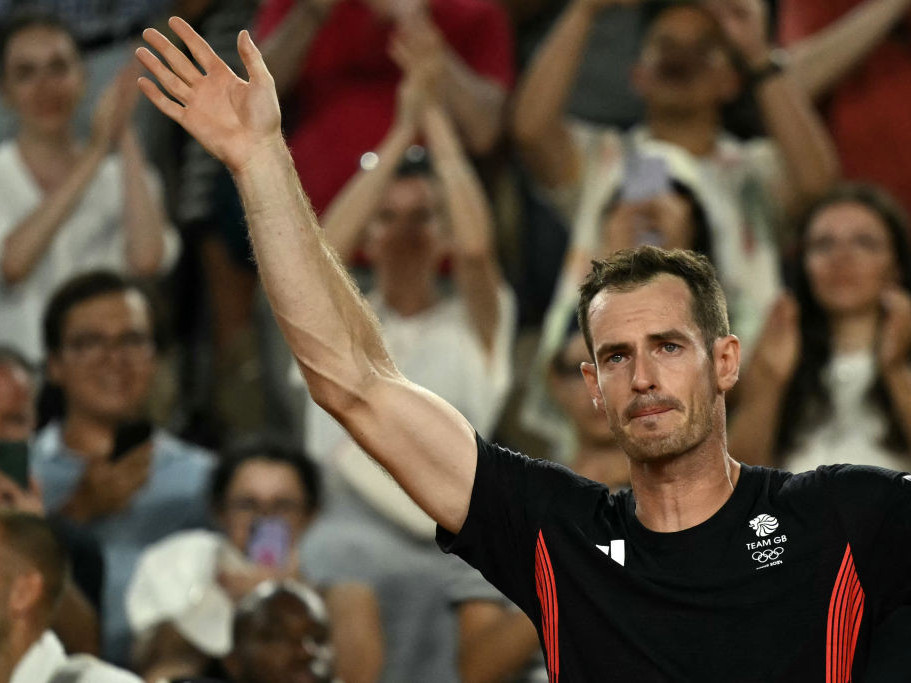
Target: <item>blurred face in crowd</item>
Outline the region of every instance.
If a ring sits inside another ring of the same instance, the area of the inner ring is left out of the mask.
[[[889,230],[876,212],[858,202],[845,202],[824,207],[812,219],[806,234],[804,265],[813,295],[823,309],[830,315],[851,314],[878,308],[881,295],[885,288],[898,282],[899,271]]]
[[[56,135],[67,129],[84,91],[85,81],[84,69],[75,44],[66,33],[54,27],[36,25],[25,28],[12,36],[7,44],[2,77],[2,89],[5,101],[16,114],[22,127],[37,134]]]
[[[721,391],[729,389],[718,381],[713,358],[709,355],[703,334],[693,318],[692,295],[685,281],[674,276],[663,274],[630,291],[604,290],[594,297],[589,309],[589,321],[595,353],[596,366],[587,365],[584,369],[590,396],[604,413],[615,440],[634,461],[646,463],[673,458],[699,446],[719,427],[716,407]]]
[[[261,458],[254,458],[245,462],[238,467],[225,492],[223,508],[220,514],[221,524],[230,541],[237,549],[244,550],[247,546],[254,521],[263,518],[277,518],[283,520],[290,530],[292,539],[296,539],[302,534],[312,517],[305,487],[296,469],[287,463]]]
[[[156,365],[152,315],[148,302],[139,291],[130,290],[101,295],[78,303],[67,312],[63,320],[60,350],[50,355],[48,365],[49,377],[62,388],[65,398],[67,415],[82,414],[98,420],[114,423],[141,416],[151,391]]]
[[[639,202],[619,202],[604,216],[602,230],[605,235],[607,244],[621,248],[649,244],[669,249],[679,248],[686,249],[693,248],[696,230],[693,206],[689,200],[676,192],[668,192],[651,199]]]
[[[308,602],[289,592],[283,591],[263,601],[240,634],[228,668],[234,670],[233,677],[238,683],[321,683],[333,680],[333,653],[328,622],[322,602],[314,593]]]
[[[438,265],[445,252],[445,244],[439,192],[433,179],[426,176],[412,176],[396,180],[390,186],[383,199],[376,216],[368,228],[365,248],[368,256],[378,270],[393,276],[404,277],[420,274],[435,273]]]
[[[34,383],[28,372],[15,364],[0,364],[0,441],[26,441],[30,438],[36,422],[35,409]]]
[[[633,71],[633,81],[636,89],[650,107],[670,112],[684,113],[718,107],[735,96],[738,89],[738,80],[718,25],[708,13],[695,7],[685,6],[664,11],[652,24],[646,36],[638,62]]]

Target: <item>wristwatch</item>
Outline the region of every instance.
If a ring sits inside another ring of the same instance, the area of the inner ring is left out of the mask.
[[[790,57],[787,51],[777,47],[769,52],[766,62],[757,68],[750,70],[748,76],[748,86],[753,90],[768,79],[779,75],[783,73],[788,65]]]

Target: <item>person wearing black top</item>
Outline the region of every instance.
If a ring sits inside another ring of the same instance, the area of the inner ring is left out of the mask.
[[[632,492],[615,494],[556,465],[538,462],[483,442],[453,407],[405,379],[389,359],[373,316],[327,244],[299,183],[282,137],[280,115],[272,79],[248,33],[242,31],[237,44],[250,80],[238,78],[184,21],[174,18],[169,25],[190,49],[202,71],[156,30],[143,33],[161,59],[142,47],[137,54],[172,99],[145,78],[139,84],[146,96],[228,166],[243,198],[259,268],[270,302],[315,401],[333,415],[438,523],[440,544],[469,560],[531,616],[538,629],[552,682],[597,680],[834,683],[907,680],[908,672],[892,668],[904,654],[911,599],[911,480],[884,470],[839,466],[797,476],[739,464],[726,453],[724,396],[737,382],[741,345],[728,329],[724,298],[708,261],[690,253],[641,246],[596,263],[582,293],[580,322],[595,362],[581,365],[592,398],[629,457]]]

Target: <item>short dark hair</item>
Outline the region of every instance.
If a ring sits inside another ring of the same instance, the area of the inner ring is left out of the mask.
[[[13,37],[24,30],[36,27],[47,27],[65,34],[71,39],[78,53],[79,49],[79,42],[75,32],[71,26],[57,14],[46,9],[30,7],[21,7],[16,9],[5,18],[0,25],[0,80],[5,76],[7,49]]]
[[[315,512],[322,504],[322,482],[319,467],[299,448],[273,435],[255,435],[238,442],[223,452],[212,475],[210,490],[210,505],[215,512],[221,512],[224,506],[226,493],[238,470],[243,464],[251,460],[262,459],[272,462],[288,465],[296,471],[302,488],[306,495],[307,512]]]
[[[5,510],[0,512],[0,543],[30,564],[42,575],[44,586],[42,600],[49,612],[53,611],[62,595],[69,568],[69,562],[66,550],[60,539],[46,520],[36,515],[19,511]]]
[[[592,261],[592,269],[580,288],[580,299],[578,307],[578,321],[590,353],[594,359],[594,350],[589,321],[589,309],[592,301],[598,293],[604,290],[628,292],[648,283],[662,273],[681,278],[687,284],[692,296],[692,315],[703,336],[709,351],[716,339],[728,335],[730,331],[725,297],[714,268],[706,256],[685,250],[666,250],[654,246],[646,245],[638,247],[620,250],[605,259]]]
[[[641,35],[645,37],[660,18],[668,12],[683,9],[692,9],[702,14],[711,21],[714,27],[715,36],[733,65],[737,67],[742,67],[742,60],[738,51],[734,48],[717,18],[705,5],[704,0],[657,0],[653,2],[644,3],[642,7]],[[646,41],[644,37],[640,44],[640,51],[644,48]]]
[[[153,338],[156,350],[160,350],[164,343],[162,329],[157,320],[156,308],[152,297],[141,285],[115,272],[107,270],[93,270],[78,275],[63,283],[52,295],[45,310],[43,321],[43,331],[45,348],[48,353],[55,353],[61,350],[63,333],[67,315],[77,305],[100,296],[138,291],[147,303],[152,326]]]

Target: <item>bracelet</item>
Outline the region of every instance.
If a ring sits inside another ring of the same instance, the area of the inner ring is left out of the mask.
[[[766,61],[763,65],[756,69],[751,70],[748,75],[747,85],[750,89],[754,89],[767,80],[782,74],[788,66],[789,60],[789,55],[786,50],[780,49],[775,49],[770,52]]]

